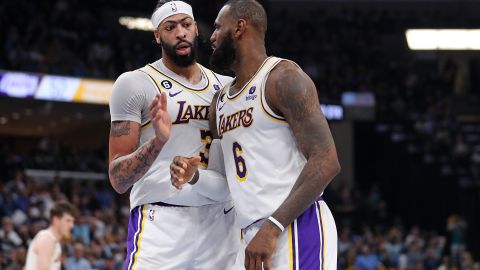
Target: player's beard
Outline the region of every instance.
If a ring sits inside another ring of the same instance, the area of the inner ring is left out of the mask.
[[[191,65],[195,62],[198,48],[198,37],[197,35],[193,41],[193,43],[186,40],[182,40],[173,45],[168,44],[167,42],[162,39],[160,45],[163,49],[167,56],[177,65],[181,67],[187,67]],[[176,47],[183,42],[187,43],[191,46],[191,50],[189,54],[185,55],[178,55],[176,52]]]
[[[213,52],[210,58],[210,64],[214,69],[219,70],[226,70],[230,69],[230,66],[234,63],[236,56],[236,51],[233,44],[233,39],[231,36],[231,32],[228,32],[224,39],[220,44]]]

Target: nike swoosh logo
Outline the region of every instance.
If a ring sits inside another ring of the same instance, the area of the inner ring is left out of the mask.
[[[225,215],[229,213],[234,207],[233,205],[230,209],[226,210],[225,209],[223,210]]]
[[[225,105],[227,103],[224,103],[221,107],[220,106],[218,110],[221,111]]]
[[[179,90],[181,91],[171,94],[173,93],[169,92],[169,96],[172,97],[174,97],[182,92],[184,90]]]

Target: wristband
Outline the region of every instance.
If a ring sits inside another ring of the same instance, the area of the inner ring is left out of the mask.
[[[271,216],[267,218],[269,219],[267,220],[269,220],[278,227],[281,231],[282,232],[285,230],[284,226],[277,220],[273,217]]]

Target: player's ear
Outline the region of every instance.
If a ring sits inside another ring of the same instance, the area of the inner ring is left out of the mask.
[[[154,31],[155,40],[157,44],[161,44],[160,33],[158,29]]]
[[[243,19],[239,19],[236,23],[235,30],[233,34],[236,38],[240,37],[246,30],[247,24],[245,20]]]
[[[51,223],[53,224],[57,224],[59,222],[60,218],[57,216],[52,216],[51,219]]]

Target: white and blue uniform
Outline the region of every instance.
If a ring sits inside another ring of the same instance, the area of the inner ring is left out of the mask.
[[[128,234],[127,253],[125,269],[213,269],[227,269],[233,262],[238,245],[238,231],[233,228],[234,216],[233,211],[228,212],[232,206],[229,198],[223,202],[217,202],[198,193],[193,185],[185,185],[181,191],[176,189],[171,185],[169,168],[174,156],[201,156],[201,166],[208,167],[208,151],[211,140],[208,119],[209,107],[214,94],[232,79],[216,74],[198,64],[202,74],[202,80],[194,85],[168,69],[161,59],[140,69],[122,74],[115,83],[110,103],[111,121],[132,121],[141,124],[140,146],[156,135],[150,121],[148,107],[157,93],[167,92],[167,109],[172,121],[172,127],[169,139],[145,175],[133,185],[130,193],[131,211]]]
[[[231,83],[227,84],[220,94],[216,106],[216,123],[222,146],[227,180],[236,211],[238,224],[242,229],[244,245],[248,244],[258,231],[263,221],[275,212],[287,197],[306,163],[306,159],[298,147],[291,128],[282,116],[276,114],[268,105],[265,98],[265,85],[270,71],[279,63],[286,60],[269,56],[249,82],[235,96],[229,93]],[[272,269],[336,269],[337,236],[335,223],[330,211],[321,198],[285,229],[279,238],[276,250],[272,258]],[[244,251],[240,250],[236,266],[242,269]]]

